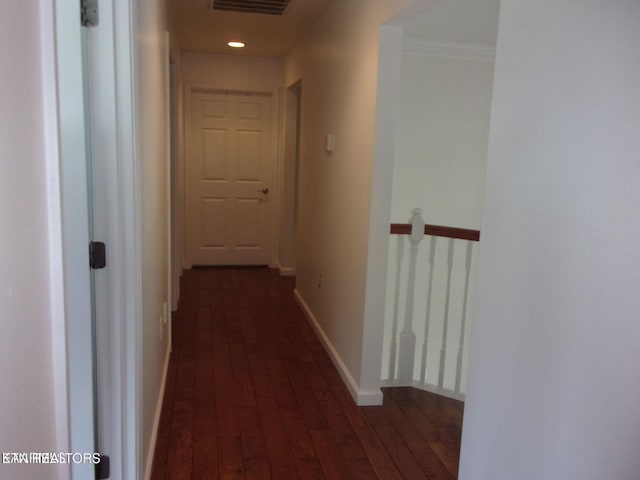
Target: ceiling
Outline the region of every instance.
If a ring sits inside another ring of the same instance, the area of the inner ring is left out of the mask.
[[[290,50],[301,33],[319,17],[333,0],[291,0],[283,15],[277,15],[215,10],[210,9],[210,0],[167,0],[169,22],[178,38],[181,50],[186,51],[223,54],[232,54],[273,57],[282,57]],[[237,40],[245,43],[247,47],[240,49],[233,49],[227,46],[227,41]],[[256,0],[256,3],[271,3],[267,0]]]
[[[409,20],[404,26],[404,34],[406,38],[441,44],[469,45],[495,48],[497,35],[500,0],[438,0],[421,14]]]
[[[327,8],[332,2],[341,0],[292,0],[282,15],[247,13],[209,9],[211,0],[167,0],[169,19],[173,31],[178,37],[181,50],[195,52],[274,57],[282,57],[289,51],[299,37]],[[406,38],[435,43],[495,47],[500,0],[437,0],[433,3],[424,1],[429,7],[420,15],[414,16],[404,24],[404,34]],[[240,4],[272,4],[282,0],[234,0]],[[246,48],[236,49],[227,46],[227,41],[238,40],[246,43]]]

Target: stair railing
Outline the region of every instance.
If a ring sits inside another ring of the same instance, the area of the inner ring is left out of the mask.
[[[391,307],[386,316],[384,364],[382,369],[383,383],[387,386],[412,386],[460,399],[464,398],[468,349],[467,339],[471,325],[471,310],[469,306],[475,278],[474,251],[480,237],[480,231],[424,224],[421,209],[414,209],[409,224],[391,224],[390,233],[397,236],[395,255],[390,255],[390,278],[388,303]],[[421,255],[421,245],[427,236],[426,254]],[[405,261],[405,243],[410,245],[409,258]]]

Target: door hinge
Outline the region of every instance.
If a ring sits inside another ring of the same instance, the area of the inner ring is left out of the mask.
[[[89,244],[89,261],[91,269],[102,269],[106,267],[106,247],[105,243],[101,242],[91,241]]]
[[[98,0],[80,0],[81,12],[81,24],[86,27],[97,26],[99,21],[99,15]]]
[[[109,456],[105,455],[100,455],[100,461],[95,464],[95,476],[96,480],[109,479],[110,475],[110,460]]]

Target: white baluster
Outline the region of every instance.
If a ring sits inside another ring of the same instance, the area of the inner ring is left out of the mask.
[[[416,338],[413,328],[413,318],[417,256],[419,245],[424,237],[424,229],[425,223],[421,217],[422,210],[417,208],[412,211],[413,214],[410,221],[412,228],[409,239],[411,244],[407,288],[407,295],[404,326],[400,336],[399,370],[398,375],[400,382],[404,385],[408,385],[412,383],[415,354]]]
[[[442,343],[440,356],[439,375],[438,384],[439,388],[443,388],[445,367],[446,347],[448,331],[450,298],[453,262],[454,246],[454,239],[450,237],[448,244],[448,259],[447,263],[448,267],[446,293],[442,339]]]
[[[397,235],[396,265],[395,286],[392,328],[389,361],[388,379],[396,380],[396,364],[398,344],[397,334],[400,292],[400,280],[402,265],[405,239],[403,235]]]
[[[457,361],[455,387],[455,392],[460,393],[461,378],[465,331],[466,327],[466,317],[470,278],[473,243],[471,241],[467,241],[465,265],[466,272],[465,277],[465,283],[463,299],[463,304],[461,324]]]
[[[424,338],[422,350],[420,381],[427,384],[427,360],[431,311],[431,304],[433,285],[433,279],[435,262],[436,246],[437,236],[431,236],[430,244],[429,265],[429,275],[425,319]]]

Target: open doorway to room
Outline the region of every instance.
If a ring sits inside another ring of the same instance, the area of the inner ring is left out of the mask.
[[[409,384],[460,399],[464,398],[472,317],[472,304],[477,246],[481,224],[499,3],[495,0],[479,2],[435,2],[422,12],[399,22],[402,29],[401,62],[397,88],[397,112],[390,219],[391,224],[403,224],[419,209],[413,220],[440,227],[455,227],[409,241],[406,235],[393,235],[389,255],[385,344],[382,378],[392,385]],[[415,275],[410,274],[412,261],[417,263]]]
[[[296,236],[298,221],[298,202],[299,194],[298,189],[300,142],[301,105],[302,93],[302,82],[298,81],[285,89],[284,106],[284,152],[281,173],[282,184],[279,232],[279,269],[281,274],[289,276],[295,275],[296,257]]]
[[[379,105],[377,123],[388,127],[385,132],[378,131],[377,154],[392,160],[381,160],[374,175],[389,179],[372,195],[387,199],[387,209],[372,210],[372,222],[385,220],[389,242],[379,251],[373,249],[369,255],[369,268],[376,268],[380,255],[387,255],[386,285],[369,288],[367,295],[371,315],[366,321],[384,323],[381,370],[379,374],[384,386],[412,387],[463,401],[465,397],[470,339],[472,328],[475,273],[481,226],[499,6],[499,0],[484,0],[479,2],[457,1],[415,2],[381,28],[379,102],[390,103]],[[374,350],[376,335],[372,334],[364,339],[372,344],[364,350]],[[384,318],[375,320],[376,304]],[[411,235],[413,223],[417,234]]]

